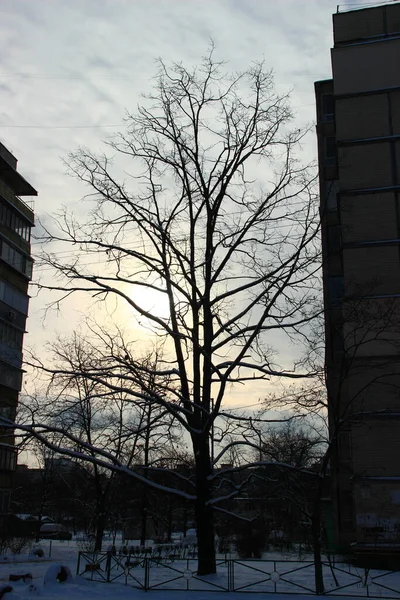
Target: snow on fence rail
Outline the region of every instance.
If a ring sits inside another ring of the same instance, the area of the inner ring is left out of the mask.
[[[79,552],[77,573],[91,580],[110,583],[115,581],[146,590],[199,591],[218,591],[291,594],[315,594],[314,573],[314,561],[288,560],[230,559],[221,559],[217,561],[217,575],[197,576],[197,559],[190,557],[164,558],[152,557],[144,553],[141,557],[136,553],[117,555],[110,552],[95,553],[89,552]],[[323,562],[325,594],[332,596],[376,597],[400,600],[400,572],[359,568],[346,563]]]

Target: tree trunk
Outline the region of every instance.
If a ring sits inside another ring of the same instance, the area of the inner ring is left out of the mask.
[[[168,499],[168,511],[167,530],[167,537],[168,541],[171,541],[172,533],[172,500],[170,496]]]
[[[188,522],[187,508],[186,501],[184,507],[183,520],[183,524],[182,529],[184,537],[186,535],[187,527],[187,520]]]
[[[313,552],[315,567],[315,584],[316,594],[320,595],[324,593],[323,569],[321,551],[321,513],[319,500],[315,504],[312,519]]]
[[[146,543],[147,529],[147,510],[148,506],[147,497],[147,490],[144,486],[142,497],[141,516],[141,526],[140,541],[140,545],[144,547]]]
[[[95,542],[95,546],[94,551],[97,552],[101,552],[102,548],[102,544],[104,533],[104,520],[103,516],[99,516],[97,520],[96,529]]]
[[[94,552],[101,552],[102,548],[102,544],[106,520],[106,514],[104,504],[102,501],[97,504],[96,522],[95,543]]]
[[[35,541],[36,543],[40,542],[40,533],[42,522],[42,515],[41,513],[38,517],[38,521],[37,524]]]
[[[141,546],[145,546],[146,542],[147,528],[147,514],[148,502],[147,489],[144,485],[142,495],[142,501],[141,524],[141,529],[140,542]],[[145,432],[144,455],[144,466],[147,467],[149,466],[150,434],[151,434],[151,417],[152,405],[153,404],[149,403],[147,414],[146,428]],[[147,468],[144,472],[144,477],[147,478]]]
[[[195,450],[196,470],[196,494],[195,511],[197,531],[198,557],[198,575],[216,574],[216,562],[214,536],[213,509],[208,503],[211,498],[211,485],[207,477],[211,474],[211,465],[208,440],[200,444],[196,444]]]

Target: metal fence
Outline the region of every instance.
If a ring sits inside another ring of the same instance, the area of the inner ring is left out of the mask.
[[[135,553],[122,554],[79,552],[77,574],[94,581],[103,582],[120,582],[145,590],[236,592],[295,594],[315,594],[314,569],[314,562],[297,560],[217,559],[217,574],[205,576],[197,576],[197,559],[190,557],[172,556],[168,559]],[[325,595],[336,596],[373,597],[400,599],[400,572],[360,568],[346,563],[336,563],[327,560],[323,565],[323,572]]]

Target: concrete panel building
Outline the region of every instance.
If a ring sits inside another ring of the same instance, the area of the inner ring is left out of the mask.
[[[340,10],[333,16],[334,44],[332,51],[332,79],[315,82],[321,206],[326,344],[326,365],[330,426],[335,442],[332,460],[333,498],[337,546],[350,546],[360,551],[400,551],[400,77],[400,2],[393,2],[350,11]]]
[[[17,170],[17,160],[4,145],[0,144],[0,415],[14,420],[22,381],[22,348],[29,303],[28,285],[32,275],[32,263],[30,244],[31,229],[34,225],[34,215],[32,207],[25,202],[22,197],[38,195],[36,191],[22,176]],[[13,473],[16,468],[17,456],[12,433],[7,431],[0,431],[0,529],[4,527],[7,521],[5,517],[9,509],[10,495]]]

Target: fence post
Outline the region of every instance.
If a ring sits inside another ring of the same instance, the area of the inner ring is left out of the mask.
[[[76,574],[79,575],[80,562],[81,556],[81,551],[78,552],[78,557],[77,570]]]
[[[147,592],[149,588],[149,560],[147,557],[143,560],[145,560],[145,568],[144,587],[145,591]]]
[[[107,582],[110,582],[111,561],[111,551],[107,551],[106,567],[107,577]]]

